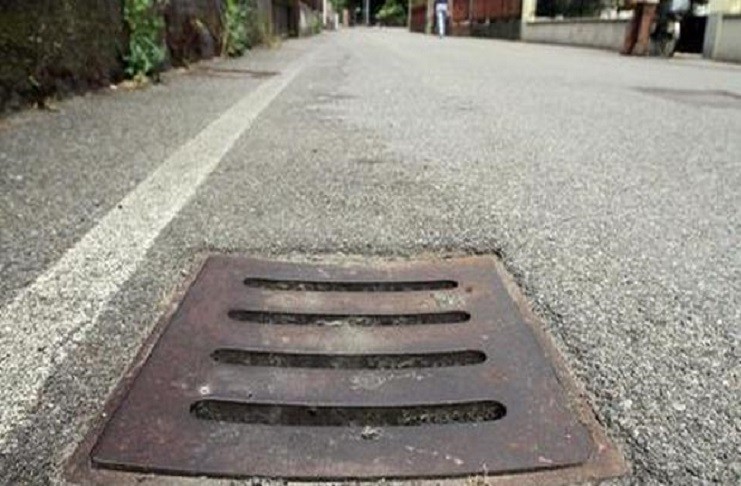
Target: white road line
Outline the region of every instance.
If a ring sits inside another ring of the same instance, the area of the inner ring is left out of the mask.
[[[189,200],[201,184],[258,116],[298,74],[309,61],[308,56],[290,65],[283,73],[265,82],[239,101],[168,158],[129,194],[55,264],[24,290],[0,312],[0,452],[5,452],[13,445],[8,442],[10,430],[25,423],[29,412],[37,402],[40,389],[58,362],[64,358],[69,343],[80,340],[95,323],[108,302],[135,270],[158,235]]]

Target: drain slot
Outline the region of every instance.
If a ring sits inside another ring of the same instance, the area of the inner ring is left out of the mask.
[[[246,287],[257,288],[268,290],[289,291],[343,292],[394,292],[417,291],[429,291],[453,289],[458,287],[458,282],[450,280],[416,281],[385,282],[381,281],[353,282],[339,281],[283,280],[279,279],[247,278],[243,282]]]
[[[466,312],[419,313],[413,314],[327,314],[297,313],[239,310],[229,310],[228,315],[231,319],[266,324],[293,325],[338,326],[346,325],[353,326],[390,326],[436,324],[448,324],[461,323],[470,320],[470,314]]]
[[[354,369],[392,370],[414,368],[429,368],[473,365],[483,363],[486,359],[484,352],[471,350],[436,353],[402,354],[372,354],[354,355],[290,353],[251,351],[235,349],[218,349],[211,354],[212,358],[217,362],[237,365],[290,368]]]
[[[201,400],[191,405],[191,414],[200,419],[236,423],[288,426],[346,426],[367,427],[437,425],[487,422],[501,419],[506,413],[506,407],[498,401],[484,401],[447,404],[422,405],[391,407],[341,406],[315,406],[287,404],[258,404],[221,400]]]

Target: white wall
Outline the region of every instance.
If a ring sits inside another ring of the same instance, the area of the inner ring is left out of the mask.
[[[717,13],[713,13],[708,18],[708,22],[705,34],[703,56],[718,60],[734,62],[741,62],[741,15],[728,15]]]
[[[714,13],[718,12],[722,13],[731,14],[741,14],[741,0],[710,0],[708,6],[709,12]]]
[[[543,19],[528,20],[523,14],[522,41],[594,47],[619,51],[622,46],[628,20],[586,19],[573,19],[561,20]],[[713,59],[734,62],[741,62],[741,15],[722,13],[717,11],[709,15],[704,42],[703,56]],[[710,8],[721,8],[725,11],[741,10],[741,0],[715,0]]]
[[[614,50],[619,50],[623,43],[627,24],[627,20],[579,19],[571,19],[567,20],[536,20],[523,23],[522,41],[573,45],[600,48]]]

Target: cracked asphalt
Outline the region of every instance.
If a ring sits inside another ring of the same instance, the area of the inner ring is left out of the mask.
[[[213,65],[282,72],[303,59],[310,59],[241,135],[191,197],[153,237],[143,256],[110,292],[102,310],[85,321],[85,332],[69,334],[43,373],[42,387],[16,390],[34,405],[11,416],[0,457],[0,481],[9,484],[63,483],[63,465],[101,411],[104,402],[179,287],[209,252],[228,252],[285,259],[318,260],[422,258],[462,254],[497,254],[522,287],[577,378],[587,391],[596,415],[632,465],[632,473],[609,484],[738,484],[741,480],[741,410],[739,406],[739,323],[741,319],[741,256],[739,236],[741,195],[741,67],[689,59],[666,60],[621,58],[609,52],[465,38],[437,39],[396,30],[362,29],[323,34]],[[189,73],[168,74],[163,85],[136,92],[105,91],[59,103],[60,112],[24,112],[0,122],[0,305],[7,309],[30,287],[81,244],[114,248],[121,242],[84,239],[169,157],[245,97],[273,78]],[[9,348],[0,348],[0,389],[27,372]],[[3,346],[23,331],[9,325],[0,330]],[[75,282],[54,281],[61,300]],[[141,228],[152,230],[143,214]]]

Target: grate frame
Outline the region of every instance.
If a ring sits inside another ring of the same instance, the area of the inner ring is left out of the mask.
[[[78,450],[68,468],[69,477],[100,483],[135,478],[155,481],[172,475],[223,478],[265,477],[292,480],[356,480],[466,477],[485,474],[489,484],[557,484],[621,475],[628,470],[623,458],[599,427],[565,365],[515,285],[496,259],[484,256],[410,262],[388,262],[366,266],[277,262],[236,256],[209,256],[185,295],[162,320],[107,406],[107,420],[101,421]],[[274,426],[210,422],[208,434],[192,431],[205,425],[189,413],[168,414],[167,407],[235,393],[227,386],[239,365],[224,374],[210,359],[209,352],[224,346],[255,350],[346,354],[359,351],[409,353],[483,349],[487,354],[486,363],[452,369],[388,370],[273,368],[259,367],[247,370],[252,388],[239,389],[248,402],[317,406],[375,406],[440,404],[480,400],[502,401],[508,411],[503,418],[490,422],[402,427],[380,427],[378,435],[369,440],[363,427]],[[374,327],[370,329],[279,325],[233,322],[227,337],[223,331],[231,301],[257,311],[380,314],[466,311],[472,315],[469,323]],[[242,285],[246,277],[261,279],[349,281],[457,281],[456,287],[442,290],[399,292],[317,292],[255,289]],[[197,358],[183,368],[170,366],[180,357],[195,355],[178,335],[199,325],[212,333],[196,336]],[[168,366],[180,370],[152,381],[152,374]],[[320,383],[321,392],[308,392],[300,383]],[[145,408],[139,398],[157,393]],[[277,382],[282,397],[270,399]],[[388,382],[403,382],[404,386],[386,386]]]

